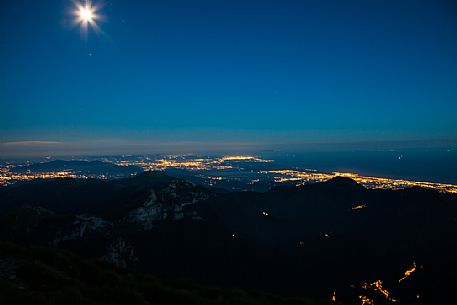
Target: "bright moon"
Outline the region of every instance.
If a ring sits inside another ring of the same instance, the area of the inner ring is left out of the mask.
[[[91,7],[87,7],[87,6],[85,7],[80,7],[78,12],[80,20],[83,22],[90,23],[92,23],[94,19],[94,12]]]
[[[97,22],[102,18],[96,13],[100,7],[92,4],[91,0],[87,0],[82,2],[75,2],[75,6],[73,10],[73,14],[75,17],[75,24],[78,24],[80,26],[83,36],[87,36],[87,33],[89,26],[97,32],[101,31],[100,30],[97,25]]]

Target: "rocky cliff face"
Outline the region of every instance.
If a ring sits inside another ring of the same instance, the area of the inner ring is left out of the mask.
[[[69,233],[55,239],[52,243],[56,246],[62,241],[75,240],[83,238],[89,234],[97,233],[107,235],[113,230],[114,224],[99,217],[94,216],[86,214],[76,215],[76,219],[72,224],[72,229]]]
[[[195,220],[201,220],[202,218],[195,209],[195,204],[208,198],[208,194],[197,188],[191,182],[179,180],[174,180],[164,189],[157,192],[152,188],[150,195],[146,201],[142,206],[131,211],[126,218],[127,221],[138,225],[144,230],[149,230],[156,226],[158,223],[169,220],[180,220],[185,218],[189,218]]]
[[[140,225],[144,230],[150,230],[156,222],[165,219],[165,212],[161,203],[157,201],[157,197],[156,193],[154,189],[152,189],[148,200],[144,203],[142,207],[137,208],[131,211],[127,217],[127,221],[133,223]]]
[[[108,248],[106,254],[101,258],[105,261],[112,263],[121,268],[126,268],[129,264],[134,263],[136,259],[134,255],[134,250],[132,246],[122,238],[117,238],[119,239],[114,240],[112,244]]]
[[[66,224],[55,231],[51,232],[53,237],[50,243],[57,247],[74,247],[81,249],[86,245],[98,253],[102,253],[101,258],[118,266],[124,268],[134,263],[136,259],[133,253],[133,248],[129,237],[137,231],[149,231],[167,222],[179,221],[184,219],[198,221],[203,219],[196,210],[196,203],[209,198],[209,192],[187,181],[179,180],[173,180],[164,187],[153,187],[149,189],[149,196],[140,206],[131,210],[123,217],[109,221],[99,215],[81,214],[68,218]]]

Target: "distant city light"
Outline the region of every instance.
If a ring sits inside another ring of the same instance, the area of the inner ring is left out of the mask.
[[[366,188],[373,189],[402,189],[412,187],[420,187],[448,193],[457,193],[457,185],[451,184],[376,177],[358,175],[357,173],[341,172],[326,173],[308,169],[268,169],[263,166],[256,170],[245,168],[243,164],[250,162],[257,163],[269,163],[274,161],[264,159],[260,157],[247,155],[239,156],[207,157],[197,157],[177,155],[168,155],[155,158],[141,158],[137,160],[132,160],[127,156],[110,160],[106,159],[105,162],[111,162],[119,166],[139,166],[145,171],[163,171],[171,168],[184,170],[198,173],[199,177],[204,178],[208,186],[215,186],[235,181],[241,185],[236,187],[240,190],[251,190],[253,185],[263,181],[272,186],[279,184],[288,184],[298,186],[302,186],[309,183],[324,182],[336,177],[350,178]],[[40,172],[21,173],[13,171],[14,165],[5,163],[0,169],[0,185],[10,185],[18,181],[67,177],[76,178],[88,178],[84,175],[69,171],[40,173]],[[351,208],[352,212],[364,209],[368,206],[363,203],[358,203]],[[268,216],[270,211],[260,211],[261,215]],[[237,171],[238,176],[228,175],[231,171]],[[111,177],[99,176],[103,179],[108,179]]]
[[[361,205],[357,205],[353,207],[352,206],[352,210],[358,210],[366,208],[368,206],[365,204],[359,204]]]

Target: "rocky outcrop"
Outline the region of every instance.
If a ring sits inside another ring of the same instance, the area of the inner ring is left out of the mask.
[[[18,265],[13,258],[1,258],[0,256],[0,279],[7,280],[15,280],[17,276],[17,273]]]
[[[181,180],[173,180],[166,188],[156,193],[156,192],[153,188],[147,200],[142,206],[131,211],[127,217],[127,221],[138,225],[145,230],[150,230],[158,223],[164,221],[175,221],[187,218],[194,220],[201,220],[202,218],[195,209],[195,204],[208,198],[208,194],[190,182]]]
[[[152,189],[149,197],[142,207],[132,210],[127,217],[128,221],[139,225],[145,230],[150,230],[153,226],[155,222],[165,219],[166,215],[161,203],[157,201],[157,197],[156,193],[154,189]]]
[[[75,240],[80,239],[84,237],[89,234],[96,233],[104,234],[104,233],[108,234],[113,228],[113,223],[105,220],[99,217],[84,214],[80,215],[77,215],[75,220],[72,224],[72,231],[68,234],[54,240],[54,245],[57,245],[60,241]]]
[[[102,258],[104,261],[112,263],[121,268],[126,268],[129,264],[133,263],[137,260],[134,256],[134,250],[132,245],[131,245],[122,238],[118,238],[109,246],[106,253]]]

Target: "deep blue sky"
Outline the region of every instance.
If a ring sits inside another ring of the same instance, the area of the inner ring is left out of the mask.
[[[90,30],[87,39],[81,37],[79,29],[71,26],[71,1],[24,1],[0,1],[0,149],[11,151],[18,147],[65,144],[68,149],[109,144],[115,146],[165,143],[169,144],[204,143],[212,145],[276,144],[374,142],[402,143],[419,142],[426,146],[455,146],[457,136],[457,4],[453,1],[365,1],[252,1],[222,0],[200,1],[134,1],[130,0],[106,1],[99,13],[106,17],[99,25],[103,32],[98,34]]]

